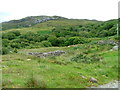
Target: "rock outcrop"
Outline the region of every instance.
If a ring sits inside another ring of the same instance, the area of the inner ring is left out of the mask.
[[[5,22],[2,23],[2,30],[4,30],[16,28],[29,27],[30,27],[37,24],[45,22],[51,20],[64,19],[68,19],[60,16],[28,16],[30,17],[26,17],[18,20],[13,20]],[[9,24],[9,28],[8,26]]]
[[[43,52],[45,53],[39,52],[31,52],[27,54],[30,55],[36,56],[42,58],[43,58],[51,56],[59,56],[66,53],[67,52],[63,51],[57,50],[58,51],[48,52]]]
[[[96,79],[92,77],[91,77],[89,81],[93,83],[97,83],[98,82],[97,79]]]
[[[118,50],[118,46],[115,46],[111,49],[114,50]]]
[[[101,40],[97,42],[99,43],[97,44],[103,45],[108,44],[115,45],[119,44],[115,41],[113,40]]]

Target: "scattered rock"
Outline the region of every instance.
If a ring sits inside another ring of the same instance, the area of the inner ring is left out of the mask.
[[[89,81],[93,83],[97,83],[98,82],[97,79],[96,79],[92,77],[92,79],[91,77]]]

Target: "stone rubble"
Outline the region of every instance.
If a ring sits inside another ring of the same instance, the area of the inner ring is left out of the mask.
[[[98,44],[102,45],[109,44],[114,45],[118,45],[118,42],[117,42],[113,40],[102,40],[98,41]]]
[[[31,52],[27,54],[30,55],[36,56],[42,58],[52,56],[59,56],[66,53],[67,52],[63,51],[57,50],[58,51],[48,52],[43,52],[45,53],[39,52]]]

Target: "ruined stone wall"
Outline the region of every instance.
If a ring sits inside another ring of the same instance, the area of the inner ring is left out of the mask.
[[[57,50],[58,51],[48,52],[43,52],[45,53],[39,52],[31,52],[27,54],[30,55],[36,56],[42,58],[52,56],[59,56],[66,53],[67,52],[63,51]]]

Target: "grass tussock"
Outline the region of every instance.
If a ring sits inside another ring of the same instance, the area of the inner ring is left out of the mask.
[[[33,88],[47,88],[47,85],[43,77],[34,75],[32,75],[28,80],[26,84],[28,86],[26,87]]]

